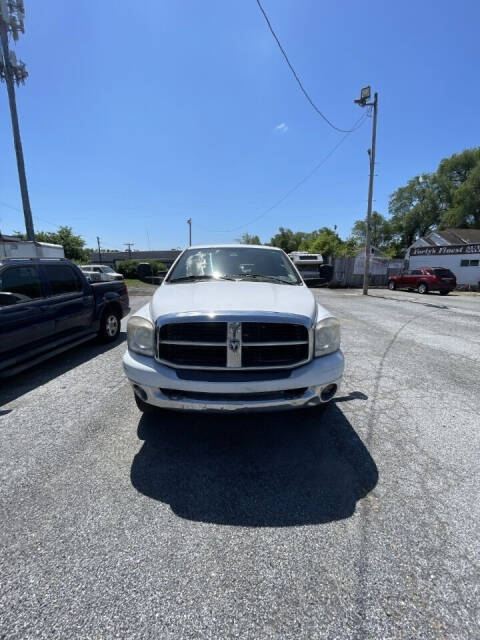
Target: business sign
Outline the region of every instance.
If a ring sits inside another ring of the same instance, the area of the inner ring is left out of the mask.
[[[480,244],[469,244],[467,245],[459,245],[439,246],[417,247],[410,249],[410,256],[448,255],[476,254],[480,252]]]

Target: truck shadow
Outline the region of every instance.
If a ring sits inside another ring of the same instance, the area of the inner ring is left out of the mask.
[[[253,414],[229,416],[180,414],[165,411],[155,415],[143,415],[138,426],[138,437],[145,442],[131,464],[131,480],[134,487],[146,496],[170,505],[174,513],[181,517],[196,521],[228,525],[259,527],[277,527],[325,523],[346,518],[354,514],[356,503],[375,487],[378,479],[378,470],[368,451],[340,409],[333,404],[324,409],[274,414]]]
[[[122,331],[116,341],[112,343],[102,344],[94,339],[77,346],[53,357],[35,366],[13,376],[0,379],[0,407],[10,402],[40,386],[87,362],[92,359],[117,347],[126,341],[126,332]]]

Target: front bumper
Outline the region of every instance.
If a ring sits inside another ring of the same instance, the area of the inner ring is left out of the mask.
[[[344,368],[344,357],[340,350],[332,354],[314,359],[310,362],[289,372],[288,378],[275,379],[249,380],[248,374],[239,373],[239,379],[234,382],[228,381],[208,380],[208,372],[205,372],[205,380],[191,380],[179,378],[175,369],[162,365],[151,358],[127,351],[123,360],[125,373],[137,395],[147,403],[162,408],[191,411],[222,412],[274,411],[316,406],[329,400],[335,395],[342,377]]]

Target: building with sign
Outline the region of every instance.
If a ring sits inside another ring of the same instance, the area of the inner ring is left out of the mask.
[[[436,230],[417,240],[407,251],[406,258],[409,262],[409,269],[423,267],[442,267],[450,269],[455,275],[457,279],[457,285],[480,289],[480,229],[447,229],[445,230]]]

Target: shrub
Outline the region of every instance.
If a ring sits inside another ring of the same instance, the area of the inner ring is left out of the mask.
[[[154,275],[161,271],[167,270],[167,267],[162,263],[158,261],[150,259],[144,260],[133,259],[119,262],[117,266],[117,270],[125,277],[123,278],[132,279],[137,278],[137,267],[139,263],[147,263],[151,264],[152,272]]]

